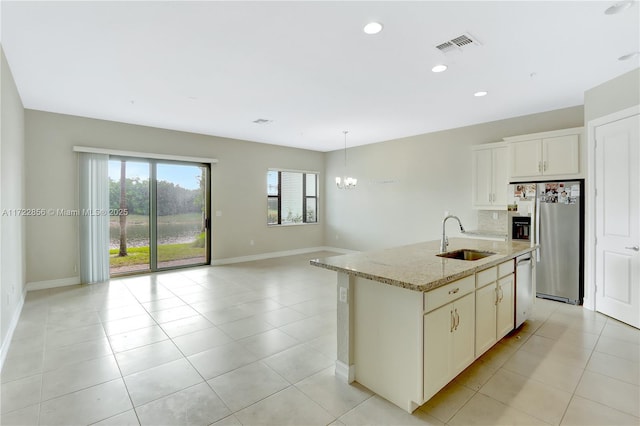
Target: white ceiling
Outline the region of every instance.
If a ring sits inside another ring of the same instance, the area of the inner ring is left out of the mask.
[[[620,15],[604,15],[604,10],[617,2],[586,1],[351,2],[2,2],[2,44],[25,107],[35,109],[329,152],[344,146],[342,130],[349,130],[348,146],[359,145],[583,104],[584,91],[640,66],[640,57],[623,62],[616,58],[640,49],[640,11],[637,3]],[[468,31],[483,44],[446,56],[434,46]],[[379,35],[365,35],[361,28],[371,20],[382,22],[385,28]],[[431,68],[441,62],[450,67],[445,73],[431,73]],[[476,99],[473,92],[486,89],[488,96]],[[259,118],[273,120],[270,124],[253,124]]]

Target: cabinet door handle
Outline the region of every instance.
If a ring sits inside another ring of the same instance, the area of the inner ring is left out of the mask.
[[[457,314],[457,309],[455,309],[455,314],[456,320],[455,329],[456,331],[458,327],[460,322],[460,318],[458,312]]]
[[[541,172],[542,172],[542,163],[540,160],[538,163],[538,171]]]
[[[634,246],[629,246],[624,248],[627,249],[635,251],[640,251],[640,246],[636,246],[638,245]]]
[[[494,305],[496,305],[498,304],[500,300],[499,299],[499,291],[497,287],[494,289],[495,293],[495,298]]]
[[[450,315],[451,319],[450,324],[451,322],[450,332],[452,333],[454,330],[455,324],[455,320],[453,312],[454,311],[450,311]]]
[[[460,289],[458,288],[453,289],[455,290],[451,290],[447,293],[451,295],[452,294],[454,294],[458,293]]]
[[[547,161],[544,161],[543,164],[543,171],[546,171],[547,169]]]

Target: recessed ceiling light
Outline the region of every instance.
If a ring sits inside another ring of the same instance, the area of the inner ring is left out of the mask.
[[[636,51],[628,54],[626,54],[618,58],[619,61],[624,61],[635,58],[639,56],[640,56],[640,51]]]
[[[630,0],[628,1],[623,1],[616,4],[606,9],[604,13],[608,15],[617,14],[622,12],[627,9],[631,7],[633,3],[634,2]]]
[[[446,65],[440,64],[438,65],[437,65],[432,68],[432,72],[437,73],[443,72],[443,71],[447,70],[448,67]]]
[[[486,91],[479,91],[473,94],[475,95],[473,96],[478,97],[482,97],[487,95],[489,93]]]
[[[366,25],[365,26],[363,30],[366,34],[372,35],[377,34],[382,31],[383,27],[384,26],[380,23],[376,22],[371,22]]]

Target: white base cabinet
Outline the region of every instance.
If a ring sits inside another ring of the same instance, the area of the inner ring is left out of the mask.
[[[395,404],[411,412],[427,401],[501,338],[514,328],[514,259],[424,293],[410,290],[358,277],[354,277],[353,304],[353,352],[355,380]]]
[[[497,306],[496,302],[497,298],[495,283],[484,286],[476,291],[476,332],[475,353],[479,355],[483,353],[493,346],[496,342],[496,330]]]
[[[480,272],[476,276],[476,303],[475,356],[479,357],[514,328],[514,305],[515,301],[514,292],[514,259]]]
[[[441,307],[429,313],[424,316],[424,400],[428,399],[436,393],[454,377],[462,371],[475,360],[474,351],[474,334],[475,312],[474,294],[471,293],[451,303]]]
[[[497,331],[496,342],[501,339],[514,329],[515,315],[515,293],[514,289],[515,285],[514,273],[500,279],[497,284],[497,288],[498,298],[496,318],[497,326]]]

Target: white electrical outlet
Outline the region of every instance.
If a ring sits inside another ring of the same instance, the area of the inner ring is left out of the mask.
[[[344,287],[340,287],[339,294],[339,298],[340,302],[345,303],[347,303],[348,299],[348,289]]]
[[[495,212],[492,214],[493,220],[498,220],[498,214],[499,213]]]
[[[254,240],[250,240],[250,244],[252,247],[255,243]]]

